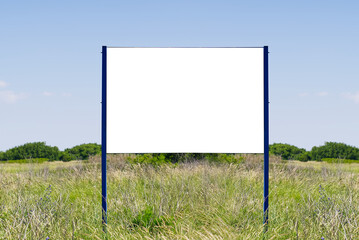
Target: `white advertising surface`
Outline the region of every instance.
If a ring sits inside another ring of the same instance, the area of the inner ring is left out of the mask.
[[[264,153],[264,77],[263,48],[115,48],[107,47],[107,116],[107,153],[242,153]]]

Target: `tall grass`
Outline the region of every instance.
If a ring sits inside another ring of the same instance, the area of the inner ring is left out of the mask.
[[[108,162],[108,239],[259,239],[263,238],[262,213],[263,178],[262,155],[244,155],[245,160],[239,164],[218,164],[196,161],[174,165],[155,166],[126,164],[124,155],[110,155]],[[99,156],[88,161],[76,162],[50,162],[39,164],[0,164],[0,239],[103,239],[101,220],[101,181]],[[270,222],[267,234],[267,239],[359,239],[359,164],[334,164],[315,162],[282,161],[277,158],[271,158],[270,173]]]

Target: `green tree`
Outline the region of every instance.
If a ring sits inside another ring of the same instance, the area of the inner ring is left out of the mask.
[[[2,151],[0,151],[0,161],[3,160],[5,160],[5,153]]]
[[[359,148],[354,147],[343,143],[331,142],[324,142],[326,143],[322,146],[317,147],[313,147],[311,151],[312,159],[316,160],[320,160],[324,158],[337,158],[344,159],[359,160]]]
[[[47,146],[45,142],[35,142],[33,143],[27,143],[23,145],[12,148],[8,150],[3,154],[2,155],[2,159],[5,160],[17,160],[21,159],[40,158],[46,158],[50,160],[58,160],[60,155],[60,151],[59,151],[58,147],[54,146],[56,147]]]
[[[303,148],[299,148],[295,146],[288,144],[279,143],[276,143],[269,145],[269,150],[270,154],[277,155],[281,156],[283,160],[296,159],[298,158],[300,154],[303,154],[307,151]]]
[[[94,155],[100,154],[101,152],[101,145],[94,143],[91,143],[87,144],[83,144],[75,146],[72,148],[65,149],[64,154],[61,158],[65,158],[60,160],[63,160],[68,161],[69,159],[74,160],[74,159],[85,160],[89,158],[89,156]],[[66,157],[67,160],[65,160]]]
[[[67,153],[68,152],[61,152],[59,159],[62,161],[66,162],[68,161],[75,160],[77,159],[75,155]]]
[[[302,153],[298,155],[297,156],[297,160],[302,161],[308,161],[312,159],[312,156],[310,151]]]

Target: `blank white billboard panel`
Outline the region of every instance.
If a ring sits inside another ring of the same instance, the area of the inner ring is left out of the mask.
[[[107,153],[178,153],[185,152],[208,153],[264,153],[264,77],[263,48],[115,48],[107,47]]]

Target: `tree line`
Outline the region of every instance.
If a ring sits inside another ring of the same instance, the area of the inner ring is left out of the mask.
[[[309,151],[307,151],[303,148],[299,148],[293,145],[280,143],[274,143],[269,146],[269,150],[270,154],[281,156],[285,160],[316,161],[320,161],[323,159],[332,158],[354,160],[359,160],[359,148],[342,143],[332,142],[325,142],[324,146],[315,146]]]
[[[12,148],[4,152],[0,152],[0,161],[30,159],[46,159],[50,161],[61,160],[61,161],[82,160],[86,160],[91,156],[96,155],[101,153],[101,145],[94,143],[82,144],[61,151],[55,146],[49,146],[44,142],[33,142]],[[359,148],[342,143],[332,142],[325,142],[324,146],[315,146],[309,151],[307,151],[303,148],[299,148],[293,145],[281,143],[274,143],[269,146],[269,153],[272,155],[282,156],[280,157],[285,160],[316,161],[320,161],[323,159],[333,158],[338,159],[359,160]],[[153,161],[176,162],[180,162],[192,159],[205,159],[226,162],[236,162],[240,159],[233,158],[233,154],[197,153],[162,153],[160,154],[138,154],[135,160],[141,162]]]
[[[51,161],[59,160],[63,161],[80,160],[85,160],[89,158],[89,156],[99,154],[101,153],[101,145],[94,143],[83,144],[68,148],[61,152],[56,146],[49,146],[44,142],[34,142],[32,143],[27,143],[23,145],[12,148],[4,152],[0,152],[0,161],[12,160],[31,159],[39,158],[43,159],[47,159]]]

